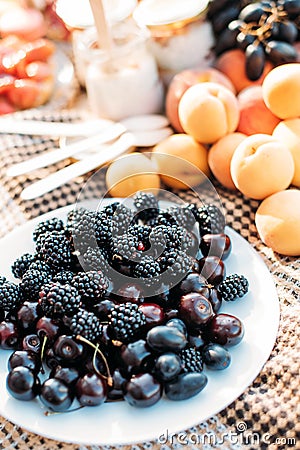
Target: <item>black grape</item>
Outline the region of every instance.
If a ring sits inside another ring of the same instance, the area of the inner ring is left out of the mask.
[[[276,65],[294,62],[297,60],[297,52],[295,48],[290,44],[285,42],[272,40],[268,42],[265,48],[266,53],[271,61]]]
[[[240,11],[239,19],[242,20],[247,23],[254,22],[258,23],[261,18],[264,14],[266,14],[265,10],[262,6],[261,3],[252,3],[254,4],[250,4],[244,8],[243,8],[241,12]]]
[[[282,22],[275,22],[272,26],[272,40],[284,41],[292,44],[293,43],[297,40],[298,31],[297,27],[294,22],[289,21],[286,21]]]
[[[246,57],[246,73],[249,79],[252,81],[259,79],[263,72],[265,65],[265,53],[262,44],[250,44],[246,49],[245,55]]]
[[[230,6],[230,7],[223,10],[213,17],[211,21],[214,33],[218,35],[227,27],[229,23],[238,17],[240,9],[238,6]]]

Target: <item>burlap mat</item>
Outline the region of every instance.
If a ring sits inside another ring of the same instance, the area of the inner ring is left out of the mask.
[[[241,194],[234,194],[219,187],[218,191],[226,213],[227,224],[241,234],[261,255],[268,267],[274,279],[280,300],[281,316],[277,340],[269,359],[256,379],[237,400],[224,410],[207,421],[190,430],[186,430],[187,436],[199,436],[204,433],[211,433],[214,438],[208,443],[178,442],[174,441],[163,444],[152,442],[117,448],[125,450],[187,448],[270,449],[300,448],[299,397],[299,370],[300,348],[299,324],[300,310],[300,260],[295,258],[282,257],[264,246],[258,237],[254,224],[254,216],[258,202],[245,199]],[[0,140],[1,149],[0,154],[0,210],[1,236],[27,220],[46,212],[75,202],[80,191],[83,182],[89,175],[81,177],[50,193],[34,201],[21,201],[19,195],[22,189],[33,181],[69,163],[65,161],[55,166],[14,179],[8,179],[5,175],[5,169],[12,164],[26,159],[30,155],[39,153],[56,145],[55,141],[41,138],[1,135]],[[28,432],[0,417],[0,448],[27,450],[31,449],[48,450],[100,450],[98,446],[88,447],[56,442]],[[78,119],[78,113],[69,111],[47,114],[43,111],[34,113],[35,118],[43,117],[48,120],[62,120],[69,121]],[[86,195],[92,198],[103,192],[104,188],[104,177],[91,185]],[[183,193],[183,197],[188,199],[189,193]],[[107,450],[113,447],[100,447]],[[27,117],[33,117],[31,112]]]

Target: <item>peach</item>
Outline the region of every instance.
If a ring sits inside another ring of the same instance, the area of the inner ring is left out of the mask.
[[[112,162],[107,170],[106,177],[106,184],[111,196],[116,197],[127,197],[133,195],[140,190],[149,190],[155,193],[160,187],[160,179],[154,165],[146,155],[139,153],[133,153],[121,157]]]
[[[230,165],[233,154],[238,145],[247,137],[244,133],[235,132],[227,135],[222,138],[212,145],[209,151],[208,157],[208,161],[211,171],[217,180],[225,187],[229,189],[236,190],[236,187],[232,179],[230,169]]]
[[[213,68],[209,68],[205,69],[189,69],[180,72],[174,76],[169,85],[166,97],[166,114],[171,124],[177,132],[183,133],[183,129],[180,123],[178,115],[178,105],[181,98],[185,91],[190,87],[201,82],[215,82],[223,85],[235,93],[235,89],[228,77],[221,72]]]
[[[275,251],[283,255],[294,256],[300,256],[300,191],[292,189],[276,193],[267,198],[262,202],[257,210],[255,218],[256,226],[261,239],[264,243]]]
[[[293,156],[295,167],[294,178],[293,176],[292,184],[300,188],[300,118],[296,118],[294,119],[284,120],[277,125],[273,132],[273,136],[284,143],[288,148]]]
[[[249,135],[262,133],[265,134],[271,134],[276,126],[281,120],[271,112],[267,107],[263,99],[262,88],[261,86],[251,86],[241,91],[237,97],[240,109],[240,120],[236,131]]]
[[[274,68],[266,77],[262,85],[263,91],[263,98],[268,108],[277,116],[282,119],[294,118],[300,116],[300,63],[288,63]]]
[[[239,119],[239,109],[237,100],[235,96],[230,90],[219,84],[210,82],[203,82],[195,85],[187,89],[180,100],[178,109],[180,122],[185,132],[191,135],[198,141],[205,144],[212,144],[225,135],[234,131],[237,127]]]
[[[215,68],[223,73],[230,79],[234,86],[237,92],[239,92],[245,88],[249,86],[257,85],[261,85],[267,73],[269,73],[273,66],[270,62],[266,63],[264,71],[262,75],[258,80],[254,81],[249,80],[246,74],[245,65],[245,55],[243,51],[239,49],[233,49],[225,52],[219,57],[217,59],[215,63]]]
[[[255,199],[262,199],[277,192],[287,188],[290,184],[294,175],[294,162],[291,154],[287,147],[283,143],[271,136],[264,134],[258,134],[247,137],[239,144],[234,153],[231,162],[231,173],[233,181],[237,188],[246,196]]]
[[[168,186],[177,189],[186,189],[197,185],[201,183],[205,180],[204,173],[207,177],[209,174],[209,170],[207,158],[208,154],[206,147],[194,140],[191,136],[184,134],[174,134],[155,146],[152,153],[152,160],[156,166],[162,180]]]

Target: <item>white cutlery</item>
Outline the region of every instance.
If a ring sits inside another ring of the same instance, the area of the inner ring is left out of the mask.
[[[111,125],[96,134],[73,143],[66,145],[62,148],[48,151],[42,154],[12,166],[7,171],[7,175],[12,177],[21,175],[50,165],[83,152],[94,147],[111,141],[117,138],[123,133],[127,131],[150,131],[160,129],[162,129],[168,125],[168,120],[163,116],[155,114],[151,115],[136,116],[125,119],[121,122],[116,123],[107,121],[105,121]],[[77,128],[81,127],[77,123]]]
[[[0,133],[29,135],[42,136],[59,137],[64,136],[69,137],[86,136],[95,134],[112,124],[113,122],[109,120],[101,119],[70,123],[58,122],[52,122],[33,120],[27,120],[1,118],[0,121]]]
[[[110,162],[116,158],[128,152],[138,146],[147,147],[151,147],[172,134],[173,132],[171,128],[166,127],[156,130],[152,130],[131,132],[127,132],[123,134],[113,143],[109,145],[104,145],[99,148],[98,152],[66,167],[50,175],[45,178],[34,183],[23,190],[20,197],[25,200],[29,200],[34,199],[64,184],[72,179],[90,171],[100,167]]]

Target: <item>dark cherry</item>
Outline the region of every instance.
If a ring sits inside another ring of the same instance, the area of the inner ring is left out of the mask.
[[[66,362],[74,364],[80,359],[82,359],[85,352],[84,346],[79,342],[75,340],[72,336],[60,335],[55,341],[53,346],[54,354]]]
[[[203,390],[207,383],[207,376],[202,372],[190,372],[181,374],[175,379],[165,383],[165,393],[167,397],[171,400],[185,400],[192,397],[196,395]]]
[[[146,318],[146,328],[148,329],[153,327],[154,326],[162,324],[164,320],[165,316],[164,312],[161,306],[158,305],[153,303],[144,303],[139,306],[139,310],[142,311]]]
[[[53,320],[47,317],[41,317],[38,321],[36,325],[36,332],[42,342],[44,338],[47,337],[48,343],[53,342],[60,333],[61,329],[59,324]]]
[[[202,257],[199,261],[200,269],[200,274],[206,279],[209,284],[217,285],[221,283],[226,276],[226,272],[224,263],[219,257],[215,256]]]
[[[112,375],[113,381],[113,387],[108,389],[108,399],[112,400],[116,400],[123,399],[123,397],[124,387],[127,381],[127,378],[125,378],[119,368],[116,368],[113,373]]]
[[[207,234],[202,237],[200,244],[200,248],[201,252],[204,257],[209,256],[216,256],[224,260],[228,257],[231,252],[232,247],[230,237],[222,232],[221,234]]]
[[[146,340],[149,346],[154,350],[159,352],[178,351],[182,350],[186,346],[187,342],[186,336],[177,328],[164,325],[160,325],[153,328],[148,332]]]
[[[15,322],[6,321],[2,321],[0,324],[0,348],[5,349],[17,349],[19,345],[19,335],[17,327]]]
[[[190,272],[193,273],[199,273],[200,269],[198,258],[197,260],[196,257],[190,257],[191,259],[191,263]]]
[[[63,364],[63,360],[56,355],[55,354],[53,348],[54,347],[50,347],[45,349],[43,360],[48,368],[51,370],[58,366],[64,365]]]
[[[40,383],[38,378],[34,372],[27,367],[19,366],[14,368],[8,373],[6,381],[6,387],[9,393],[15,398],[19,400],[26,401],[32,400],[38,395],[40,388]]]
[[[162,387],[161,383],[157,380],[149,373],[144,373],[135,375],[126,383],[125,388],[125,393],[124,397],[127,402],[132,406],[139,407],[149,407],[153,405],[159,401],[162,395]]]
[[[163,381],[167,381],[172,379],[176,377],[180,372],[182,368],[182,364],[181,360],[177,354],[170,352],[166,352],[158,357],[155,364],[155,374],[157,378]]]
[[[115,302],[114,301],[109,299],[106,299],[97,304],[93,307],[93,312],[102,320],[107,320],[109,315],[114,307],[115,306]]]
[[[191,292],[198,292],[205,288],[207,284],[206,280],[203,276],[198,273],[189,273],[186,277],[186,278],[181,281],[175,289],[175,292],[179,294],[179,298],[180,297]]]
[[[142,290],[140,286],[136,283],[129,283],[124,285],[119,288],[116,294],[118,302],[121,303],[129,302],[139,304],[144,302],[144,295]]]
[[[172,306],[172,297],[169,289],[168,286],[167,286],[163,284],[160,289],[158,294],[152,297],[150,297],[146,300],[149,302],[152,302],[159,305],[164,308]]]
[[[191,239],[191,245],[187,250],[187,254],[190,256],[195,258],[197,255],[199,247],[199,237],[194,233],[190,231],[187,231],[187,232]]]
[[[210,368],[214,370],[223,370],[227,368],[230,364],[231,360],[231,356],[226,348],[218,344],[212,343],[206,345],[202,350],[202,354],[203,362]]]
[[[55,378],[63,382],[67,385],[71,385],[76,383],[80,376],[80,373],[78,369],[74,367],[64,367],[58,366],[54,368],[53,368],[50,374],[50,378]]]
[[[79,402],[83,406],[95,406],[100,405],[106,401],[107,395],[107,385],[106,381],[95,373],[89,373],[78,379],[75,388],[76,396]]]
[[[41,342],[39,337],[35,334],[31,334],[24,336],[24,337],[22,341],[22,346],[23,350],[26,350],[31,351],[37,353],[39,353],[41,349]]]
[[[26,333],[35,331],[35,327],[37,322],[42,315],[42,311],[41,307],[38,302],[33,302],[25,301],[18,310],[17,315],[18,325],[22,327],[22,329],[27,332]]]
[[[237,345],[242,339],[244,335],[244,327],[240,319],[234,316],[227,314],[217,314],[210,323],[208,327],[208,331],[211,342],[217,343],[221,345],[232,346]]]
[[[200,349],[206,344],[206,340],[204,335],[202,331],[198,330],[200,331],[197,331],[190,333],[188,339],[191,346],[197,348],[195,349]]]
[[[214,314],[212,306],[208,299],[202,295],[198,293],[191,292],[181,297],[179,307],[179,312],[180,316],[185,323],[192,328],[197,328],[201,327],[209,322],[212,318]]]
[[[216,288],[210,288],[209,291],[209,295],[208,299],[210,302],[212,306],[214,313],[217,313],[220,309],[222,304],[222,300],[221,296],[219,292]]]
[[[109,332],[110,328],[108,324],[103,324],[102,327],[102,333],[100,339],[101,342],[106,346],[110,345],[112,344],[112,340],[111,336]]]
[[[171,319],[170,319],[166,322],[166,326],[174,327],[176,328],[187,337],[187,329],[185,323],[180,319],[176,317],[175,317]]]
[[[140,339],[140,340],[134,342],[127,345],[123,345],[121,349],[121,356],[122,360],[128,368],[136,367],[140,367],[145,359],[151,356],[151,352],[150,352],[145,340]]]
[[[167,321],[172,319],[178,317],[178,309],[174,309],[176,308],[172,309],[169,309],[165,310],[165,320],[167,320]]]
[[[38,372],[40,368],[40,360],[39,356],[35,353],[31,351],[21,350],[15,350],[10,356],[8,360],[8,369],[11,370],[16,367],[21,366],[22,366],[26,367],[30,369],[34,372]]]
[[[42,385],[40,395],[40,399],[43,404],[48,408],[53,411],[58,412],[62,412],[68,410],[72,403],[74,398],[72,391],[64,382],[58,379],[54,378],[48,378]]]

